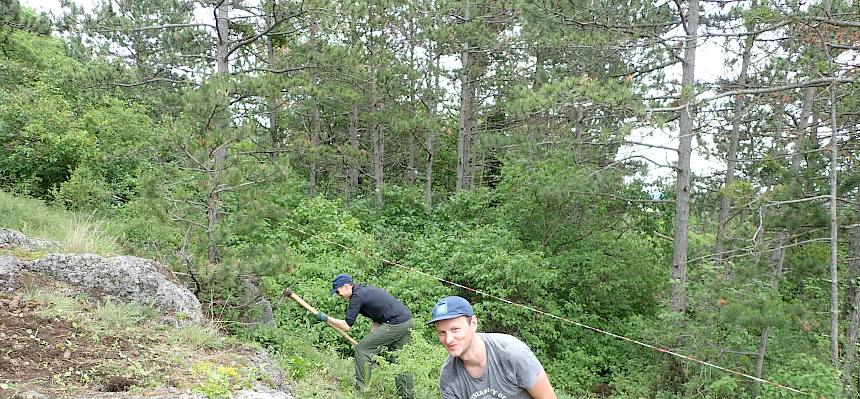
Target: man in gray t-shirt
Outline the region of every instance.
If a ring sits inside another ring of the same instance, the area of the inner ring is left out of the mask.
[[[442,399],[487,399],[491,398],[510,399],[555,399],[556,395],[541,364],[526,344],[513,336],[502,334],[477,333],[477,319],[471,306],[464,298],[454,296],[441,299],[434,307],[431,320],[428,324],[434,324],[438,338],[449,354],[440,371],[440,391]]]

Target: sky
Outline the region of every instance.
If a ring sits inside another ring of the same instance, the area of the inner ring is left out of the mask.
[[[697,51],[696,68],[695,75],[697,82],[713,82],[722,77],[735,76],[736,72],[726,65],[723,47],[715,40],[701,42]],[[677,148],[677,128],[670,125],[664,129],[635,129],[628,138],[632,141],[672,148]],[[677,161],[677,153],[671,151],[645,146],[628,145],[621,148],[616,159],[622,159],[635,155],[647,158],[657,164],[672,165]],[[694,150],[691,163],[694,174],[710,174],[725,167],[724,163],[703,157],[696,147],[712,145],[707,135],[703,135],[693,142]],[[20,0],[21,5],[59,16],[62,12],[59,0]],[[673,170],[669,168],[661,168],[649,163],[649,172],[645,179],[651,181],[673,177]],[[680,63],[667,73],[669,79],[675,78],[680,82]],[[82,5],[86,8],[91,8],[96,0],[77,0],[76,4]],[[203,18],[211,18],[211,14],[207,12]]]

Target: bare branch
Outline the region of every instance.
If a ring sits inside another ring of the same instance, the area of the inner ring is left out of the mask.
[[[98,33],[119,32],[138,32],[152,30],[170,29],[190,27],[203,27],[214,28],[214,25],[203,23],[182,23],[178,24],[172,24],[156,25],[140,27],[124,28],[100,29],[94,31]]]
[[[733,90],[706,97],[695,101],[697,103],[703,103],[730,96],[750,94],[764,94],[796,89],[799,88],[824,86],[835,83],[847,83],[849,84],[860,83],[860,79],[849,77],[823,77],[799,82],[792,83],[780,86],[746,89]],[[689,105],[683,104],[675,107],[649,108],[645,108],[645,112],[671,112],[683,110]]]
[[[231,72],[235,75],[238,74],[243,74],[253,72],[264,72],[276,74],[281,74],[295,72],[310,69],[314,69],[318,67],[317,65],[304,65],[306,66],[292,67],[293,68],[276,69],[256,67],[244,70]]]

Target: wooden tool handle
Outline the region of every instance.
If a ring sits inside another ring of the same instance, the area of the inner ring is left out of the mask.
[[[294,300],[300,305],[310,312],[314,314],[315,314],[319,312],[313,307],[306,302],[300,297],[296,294],[294,293],[290,293],[290,297]]]
[[[358,342],[344,331],[338,328],[334,327],[331,327],[343,337],[348,340],[351,344],[356,345],[358,344]]]
[[[319,312],[313,307],[306,302],[300,297],[296,294],[290,290],[284,292],[289,295],[293,300],[310,312],[315,315]],[[333,329],[355,346],[358,342],[344,331],[339,328],[330,325]]]

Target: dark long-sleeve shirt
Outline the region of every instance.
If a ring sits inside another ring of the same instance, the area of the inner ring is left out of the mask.
[[[377,287],[354,284],[346,313],[345,321],[349,326],[353,326],[359,313],[378,323],[399,324],[408,321],[412,316],[410,311],[404,305],[383,289]]]

